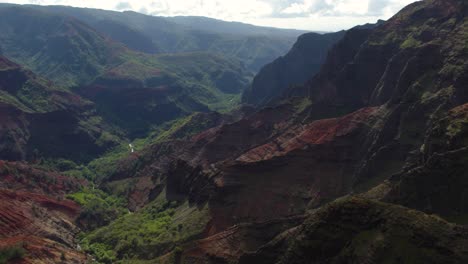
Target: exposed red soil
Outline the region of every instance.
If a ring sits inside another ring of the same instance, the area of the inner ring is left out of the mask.
[[[69,200],[58,200],[39,194],[23,192],[15,192],[3,189],[0,189],[0,226],[0,248],[6,248],[22,245],[27,252],[24,258],[13,263],[37,263],[38,260],[42,263],[58,263],[63,253],[70,262],[66,263],[84,263],[86,256],[75,249],[74,237],[78,231],[73,222],[78,215],[80,210],[79,205]]]
[[[227,124],[210,129],[197,135],[192,138],[192,142],[194,143],[193,150],[194,157],[191,158],[191,163],[207,167],[216,162],[222,161],[226,159],[231,159],[243,153],[250,148],[263,144],[267,142],[278,133],[286,128],[291,120],[293,111],[290,105],[285,105],[275,108],[268,108],[231,124]]]
[[[351,176],[354,172],[356,162],[361,159],[362,140],[378,119],[378,107],[365,108],[343,117],[316,121],[306,125],[292,127],[266,144],[251,150],[234,161],[227,160],[216,164],[212,179],[215,186],[216,197],[210,204],[212,219],[207,228],[207,234],[212,235],[238,223],[249,222],[260,222],[303,214],[306,208],[320,205],[327,201],[337,198],[351,191],[353,184],[353,180]]]
[[[459,118],[464,117],[468,117],[468,103],[461,105],[450,110],[450,115]]]
[[[1,219],[0,230],[1,236],[5,236],[20,233],[31,233],[38,232],[40,223],[34,222],[40,213],[39,211],[47,211],[48,214],[62,218],[67,221],[71,221],[78,216],[80,209],[79,205],[72,201],[68,200],[57,200],[47,196],[33,193],[13,191],[2,189],[0,189],[0,198],[2,202],[0,205],[0,221]]]
[[[31,235],[27,236],[22,235],[8,238],[9,239],[0,239],[0,248],[9,248],[13,246],[22,247],[27,252],[23,258],[12,260],[8,263],[15,264],[57,263],[74,263],[79,264],[84,263],[88,263],[86,255],[66,247],[52,240],[45,238]]]
[[[292,151],[305,148],[309,145],[315,145],[324,144],[332,141],[339,137],[345,136],[351,133],[367,122],[378,109],[377,107],[368,107],[340,118],[326,119],[313,122],[307,125],[297,126],[291,129],[271,142],[256,148],[244,154],[237,159],[238,161],[247,162],[258,162],[258,161],[270,159],[276,156],[282,156]]]
[[[79,230],[74,223],[80,212],[80,206],[71,200],[65,199],[64,195],[71,191],[76,191],[78,187],[84,184],[61,175],[32,167],[24,163],[0,161],[0,209],[0,248],[14,247],[20,245],[27,251],[24,259],[14,261],[21,264],[32,263],[56,263],[61,262],[62,254],[65,258],[67,263],[85,263],[86,256],[82,253],[77,251],[74,238]]]
[[[0,161],[0,188],[5,188],[10,190],[30,192],[42,194],[46,194],[48,196],[61,196],[72,191],[78,190],[80,186],[87,185],[86,181],[74,179],[55,172],[46,171],[32,166],[23,162],[12,162]]]

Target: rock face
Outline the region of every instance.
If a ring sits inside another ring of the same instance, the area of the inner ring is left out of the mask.
[[[321,34],[313,33],[308,33],[300,36],[295,44],[287,54],[264,66],[256,76],[253,81],[250,87],[244,92],[242,102],[260,107],[267,105],[272,101],[281,97],[286,89],[290,86],[301,85],[308,80],[319,71],[321,66],[325,60],[329,49],[344,36],[345,31],[334,33]]]
[[[19,248],[27,252],[20,259],[16,259],[14,263],[56,263],[63,261],[70,263],[85,263],[87,257],[77,250],[75,238],[79,231],[74,222],[80,211],[79,205],[72,201],[65,199],[65,194],[79,189],[84,183],[53,173],[42,170],[23,163],[17,163],[0,161],[0,197],[2,201],[0,205],[0,252],[12,248]]]
[[[465,228],[427,214],[387,203],[393,203],[463,222],[467,207],[464,201],[466,181],[466,95],[467,3],[459,0],[429,0],[412,4],[387,22],[375,28],[356,28],[348,32],[331,50],[324,65],[318,74],[305,84],[288,90],[283,104],[263,109],[235,122],[214,127],[188,140],[172,141],[154,145],[122,162],[118,171],[110,179],[109,185],[122,181],[134,180],[135,185],[129,188],[129,199],[134,209],[140,208],[164,191],[166,200],[187,200],[194,209],[209,205],[209,220],[204,230],[200,230],[201,241],[188,241],[174,252],[181,263],[308,263],[312,261],[319,263],[379,263],[385,261],[392,263],[464,263],[467,259],[466,250],[468,235]],[[296,228],[275,229],[278,236],[262,246],[253,242],[252,247],[234,246],[228,241],[239,241],[239,231],[247,242],[259,235],[255,231],[242,228],[244,224],[261,224],[273,228],[267,224],[281,220],[304,216],[308,219]],[[360,198],[348,198],[326,205],[337,198],[358,193]],[[221,244],[223,250],[212,250]]]
[[[467,183],[466,175],[468,151],[467,146],[467,129],[468,105],[464,104],[449,111],[446,116],[433,123],[423,145],[419,159],[410,162],[405,170],[391,178],[381,186],[385,190],[380,198],[387,202],[397,203],[429,213],[441,215],[452,221],[465,224],[468,209],[464,199],[466,192],[465,187]]]

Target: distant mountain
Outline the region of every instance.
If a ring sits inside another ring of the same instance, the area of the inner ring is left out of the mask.
[[[37,8],[7,5],[0,8],[0,47],[3,55],[31,69],[35,72],[54,81],[59,85],[69,88],[95,102],[99,114],[109,122],[119,127],[131,137],[145,135],[152,127],[168,121],[200,111],[204,112],[212,110],[224,111],[232,108],[240,101],[240,95],[250,81],[251,75],[238,60],[213,53],[199,52],[158,55],[133,51],[122,44],[109,38],[76,18]],[[113,29],[119,33],[118,26]],[[129,40],[138,41],[138,39],[129,38]],[[145,41],[137,43],[143,45]]]
[[[0,8],[0,49],[2,54],[30,68],[36,73],[69,87],[88,82],[104,71],[108,65],[116,65],[122,61],[118,56],[125,49],[123,45],[111,41],[86,24],[73,18],[20,6],[8,6]]]
[[[130,11],[118,12],[84,8],[77,8],[61,6],[34,6],[28,5],[28,7],[74,17],[114,39],[123,43],[129,48],[144,52],[157,53],[173,53],[206,51],[220,53],[225,56],[237,58],[243,62],[248,69],[256,72],[264,65],[285,54],[291,47],[299,36],[307,31],[280,29],[256,26],[235,22],[229,22],[201,17],[164,17],[150,16]]]
[[[163,17],[168,21],[185,26],[193,30],[205,31],[210,32],[224,34],[252,36],[267,36],[272,38],[285,37],[290,37],[294,38],[298,36],[298,34],[303,34],[307,32],[303,30],[285,29],[256,26],[239,22],[229,22],[216,19],[198,16],[176,16],[174,17]]]

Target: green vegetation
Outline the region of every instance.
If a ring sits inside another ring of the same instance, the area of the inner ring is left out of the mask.
[[[69,171],[77,168],[78,166],[76,163],[70,160],[60,158],[58,159],[43,159],[39,165],[41,167],[45,169],[49,169],[63,172],[65,171]],[[84,177],[77,177],[80,178],[86,178]]]
[[[7,126],[6,134],[10,135],[11,142],[7,142],[2,150],[8,156],[10,151],[18,152],[30,159],[46,159],[45,165],[63,171],[63,168],[56,168],[62,166],[75,167],[75,164],[53,164],[71,160],[75,162],[86,162],[94,158],[106,149],[116,145],[120,140],[115,129],[104,123],[103,119],[97,116],[92,107],[92,103],[65,89],[30,72],[0,56],[0,64],[12,65],[6,70],[0,70],[0,75],[3,83],[8,83],[5,87],[0,87],[0,102],[6,103],[12,111],[16,111],[21,118],[13,119],[17,126]],[[72,138],[80,138],[80,142],[71,142]],[[69,151],[70,145],[74,145],[74,152]],[[12,149],[7,147],[8,144],[16,146]],[[27,127],[22,123],[28,122]],[[55,121],[60,118],[60,122]],[[29,141],[24,142],[25,138]]]
[[[200,207],[189,205],[189,202],[166,201],[164,191],[159,197],[144,208],[137,212],[124,215],[108,225],[91,232],[85,235],[81,243],[84,250],[96,256],[97,260],[104,263],[109,263],[124,259],[145,260],[149,260],[154,259],[174,249],[179,244],[194,238],[201,234],[208,221],[207,216],[207,205]]]
[[[103,117],[105,121],[118,127],[131,139],[146,137],[150,131],[171,121],[188,116],[195,112],[207,112],[212,111],[227,112],[235,108],[239,103],[241,93],[251,80],[251,73],[245,70],[238,61],[209,53],[192,53],[169,55],[151,55],[126,51],[118,54],[123,62],[114,67],[109,67],[104,74],[98,75],[91,85],[78,89],[84,94],[91,94],[90,98],[96,102],[98,113]]]
[[[67,91],[60,87],[53,85],[49,82],[25,70],[18,66],[11,66],[5,70],[0,70],[0,75],[5,82],[8,82],[8,87],[3,87],[0,91],[0,101],[11,105],[25,112],[31,113],[36,112],[43,113],[52,111],[61,108],[61,104],[66,102],[67,99],[58,95],[58,93],[67,93]],[[0,57],[0,65],[2,65],[2,59],[6,60]],[[79,101],[79,103],[85,103],[85,101]]]
[[[462,112],[458,114],[456,111],[450,115],[445,121],[446,129],[445,127],[446,132],[445,130],[446,137],[447,135],[450,140],[457,139],[458,139],[462,145],[464,145],[468,144],[468,138],[467,140],[468,134],[468,115]]]
[[[23,245],[18,244],[18,245],[10,247],[2,248],[0,248],[0,264],[5,264],[9,263],[14,260],[21,259],[26,253],[25,248],[24,250]]]
[[[99,181],[106,178],[114,173],[117,169],[118,161],[126,157],[130,154],[130,150],[128,144],[122,144],[111,150],[102,156],[92,161],[86,166],[82,166],[72,173],[74,173],[86,175],[95,181]]]
[[[92,188],[86,188],[78,192],[67,196],[67,198],[74,200],[82,206],[82,210],[78,220],[87,230],[92,230],[102,226],[108,224],[119,216],[124,215],[127,211],[125,207],[127,202],[122,198],[107,194],[100,190]]]
[[[79,192],[72,194],[68,195],[67,198],[71,199],[78,203],[85,208],[89,208],[94,207],[97,203],[100,206],[105,206],[110,208],[113,207],[124,207],[125,203],[123,199],[112,196],[110,196],[102,191],[97,189],[89,188],[85,188]]]
[[[192,136],[216,125],[215,121],[213,120],[211,116],[206,116],[200,113],[194,113],[192,115],[168,122],[154,129],[148,137],[144,139],[140,139],[135,141],[135,145],[139,147],[142,146],[153,144],[175,139],[186,139]]]
[[[404,49],[413,48],[415,48],[421,45],[421,41],[417,40],[412,36],[409,36],[401,45],[400,47]]]
[[[298,102],[293,102],[294,104],[295,109],[296,113],[301,113],[309,107],[312,103],[311,99],[307,97],[305,98],[296,99],[297,101]]]
[[[159,126],[154,127],[151,132],[147,137],[135,139],[131,143],[136,151],[141,151],[152,144],[156,144],[175,139],[186,139],[192,136],[216,125],[216,119],[209,114],[195,113],[194,114],[167,122]],[[78,178],[84,178],[96,182],[100,182],[112,175],[116,172],[119,161],[130,156],[131,154],[129,143],[122,143],[101,156],[93,160],[86,165],[77,165],[70,161],[61,159],[48,161],[45,162],[48,167],[56,169],[63,172],[68,175]]]

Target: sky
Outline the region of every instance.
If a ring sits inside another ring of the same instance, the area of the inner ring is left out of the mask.
[[[205,16],[230,21],[238,21],[257,25],[320,31],[335,31],[352,27],[359,24],[374,22],[380,19],[388,19],[404,7],[416,0],[123,0],[119,1],[101,0],[8,0],[0,1],[4,3],[52,5],[63,5],[121,11],[130,10],[150,15],[163,16]]]

